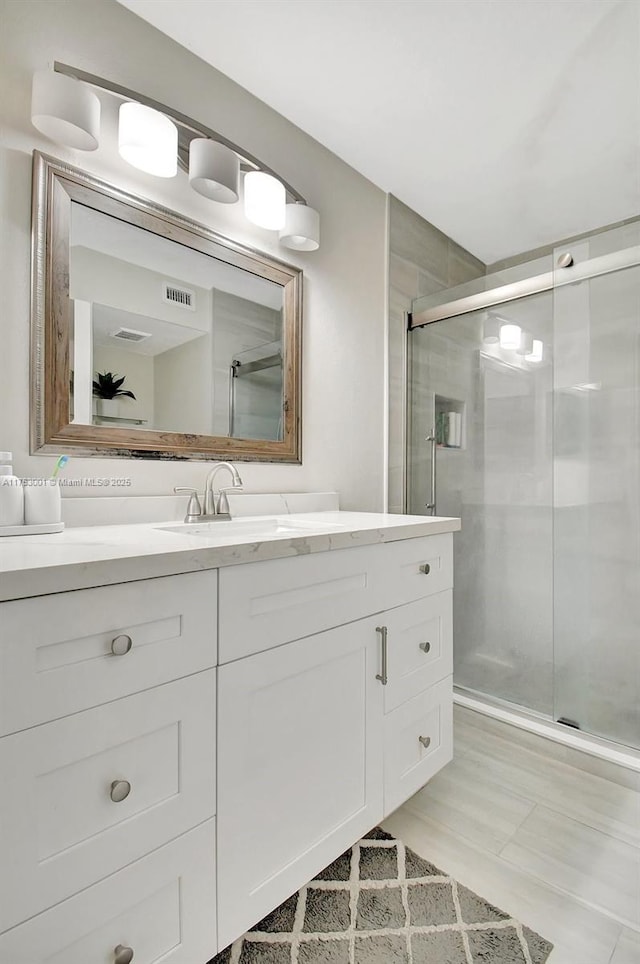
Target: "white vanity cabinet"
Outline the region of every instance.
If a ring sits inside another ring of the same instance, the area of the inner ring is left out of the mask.
[[[218,763],[218,923],[220,948],[229,944],[314,876],[424,784],[452,757],[452,554],[452,535],[446,535],[233,567],[220,572]]]
[[[272,559],[0,603],[0,915],[0,964],[204,964],[306,883],[424,784],[452,756],[452,533],[446,533]]]

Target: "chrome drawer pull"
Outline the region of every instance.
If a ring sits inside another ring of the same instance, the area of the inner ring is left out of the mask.
[[[384,687],[388,684],[388,630],[386,626],[376,627],[376,632],[381,635],[382,647],[382,665],[381,674],[376,674],[376,679],[380,681]]]
[[[419,572],[426,575],[430,573],[431,568],[429,563],[425,563],[419,566]]]
[[[132,649],[132,641],[131,636],[124,634],[115,637],[111,643],[111,650],[112,654],[118,656],[125,655]]]
[[[429,747],[431,743],[431,737],[419,736],[419,739],[418,737],[420,743],[425,749]]]
[[[130,964],[134,957],[134,952],[132,948],[119,944],[114,949],[114,964]]]
[[[426,654],[430,653],[431,648],[431,644],[428,640],[419,644],[419,648]]]
[[[116,780],[111,783],[110,792],[110,797],[113,802],[118,803],[123,801],[127,798],[131,791],[131,784],[125,780]]]

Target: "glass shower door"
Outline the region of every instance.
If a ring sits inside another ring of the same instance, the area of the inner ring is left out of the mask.
[[[417,328],[409,336],[410,372],[408,504],[410,513],[429,514],[429,505],[435,501],[436,515],[460,516],[463,530],[455,537],[454,645],[456,685],[552,715],[553,691],[552,351],[552,294],[544,293],[504,305],[494,311],[475,312]],[[499,345],[499,329],[506,324],[517,325],[545,346],[539,362]],[[433,457],[435,461],[435,490],[433,484]]]
[[[554,294],[555,342],[555,611],[556,682],[554,716],[591,733],[640,748],[640,267],[631,267],[574,284],[557,287]],[[620,241],[613,231],[571,248],[577,264],[604,253],[613,240],[619,249]]]

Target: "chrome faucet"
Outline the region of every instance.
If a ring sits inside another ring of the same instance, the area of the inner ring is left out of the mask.
[[[228,462],[219,462],[211,469],[207,476],[204,492],[204,507],[202,508],[195,489],[184,487],[175,487],[174,492],[186,491],[190,492],[191,496],[184,522],[190,524],[203,521],[222,520],[230,520],[230,515],[226,492],[232,490],[242,490],[243,484],[240,476],[234,465]],[[213,483],[216,476],[221,469],[226,469],[230,472],[232,479],[232,485],[218,489],[217,495],[213,487]]]
[[[204,494],[204,518],[230,518],[228,502],[226,492],[230,490],[239,490],[244,487],[240,476],[234,465],[228,462],[220,462],[211,469],[206,480]],[[231,475],[233,485],[219,489],[216,499],[216,492],[213,487],[214,480],[221,469],[226,469]]]

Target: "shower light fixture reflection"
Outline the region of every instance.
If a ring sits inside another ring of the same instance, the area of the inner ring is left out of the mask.
[[[520,345],[522,334],[522,330],[519,325],[509,324],[504,324],[500,327],[499,338],[500,348],[508,350],[516,350]]]
[[[518,355],[525,356],[529,355],[533,349],[533,337],[531,333],[523,329],[522,332],[519,346],[517,347],[516,352]]]
[[[485,345],[493,345],[499,343],[499,320],[488,313],[485,313],[483,323],[483,341]]]
[[[525,357],[528,362],[541,362],[543,359],[543,341],[538,339],[533,339],[532,348],[530,352]]]

